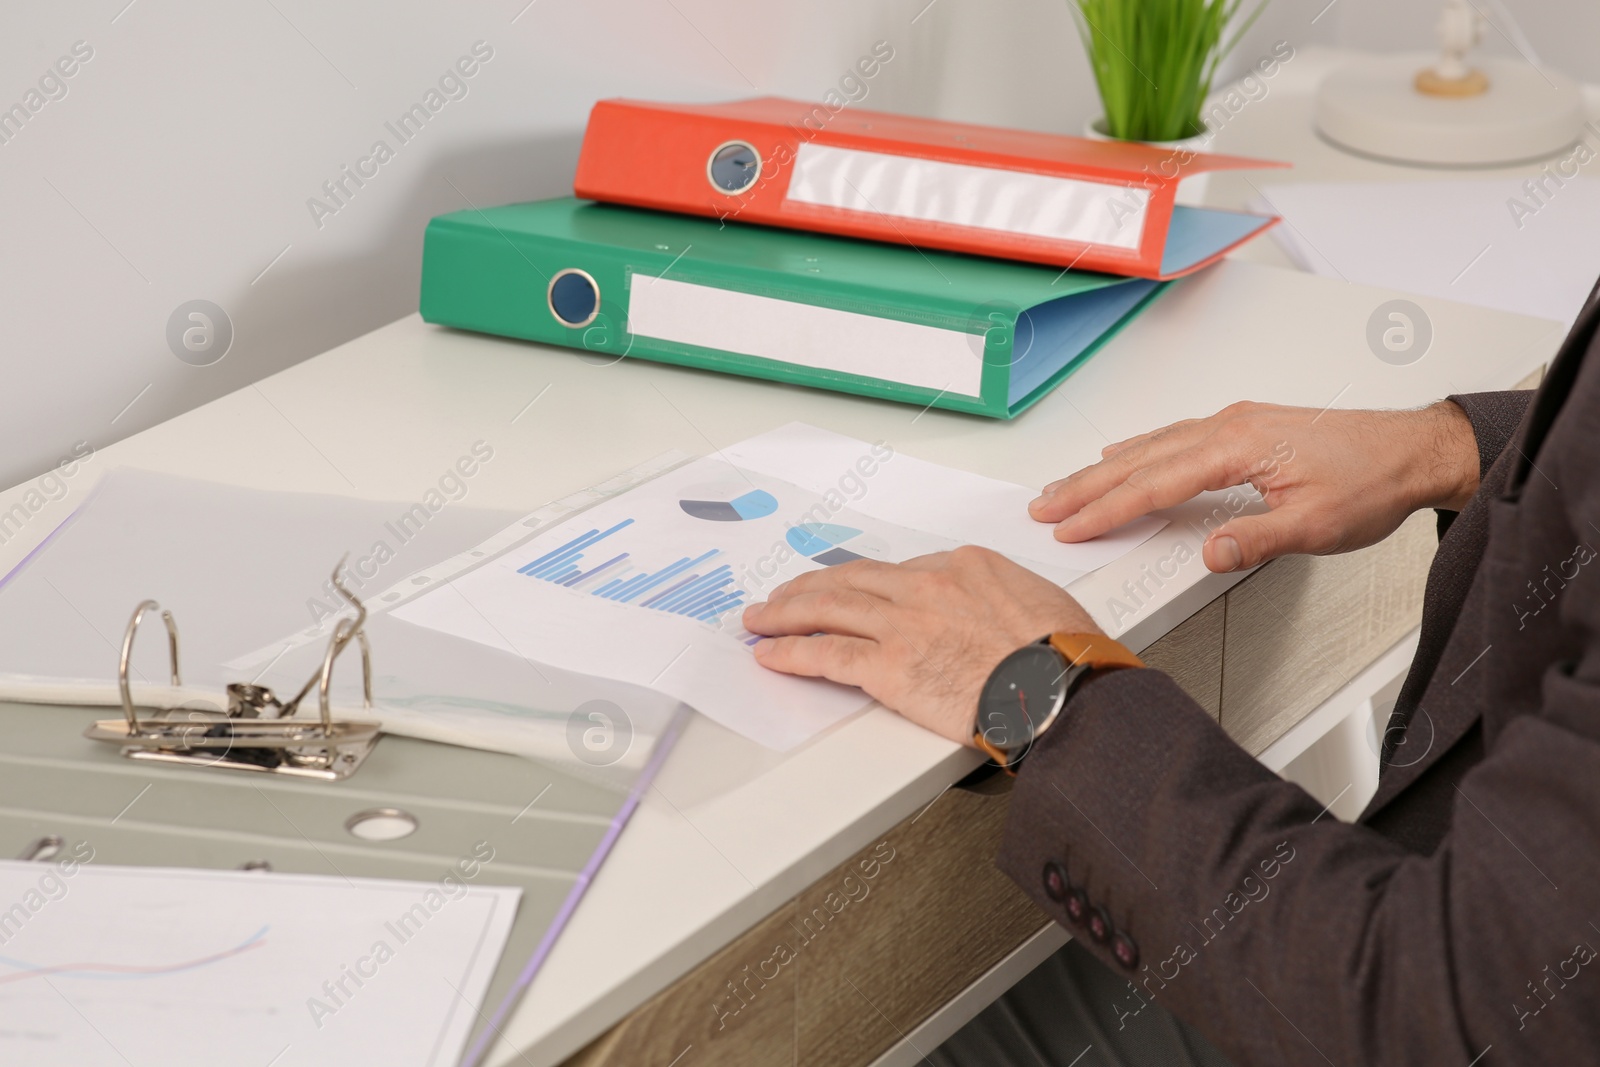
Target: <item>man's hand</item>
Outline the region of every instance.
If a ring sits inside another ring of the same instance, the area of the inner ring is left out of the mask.
[[[894,564],[857,561],[800,576],[774,589],[766,603],[751,605],[743,615],[744,626],[769,638],[755,645],[756,658],[765,667],[792,674],[824,678],[859,687],[891,709],[951,740],[971,745],[981,688],[994,668],[1008,654],[1053,632],[1101,633],[1090,617],[1065,590],[990,550],[970,546]]]
[[[1058,541],[1086,541],[1150,511],[1179,504],[1200,493],[1250,483],[1263,497],[1271,512],[1234,518],[1209,536],[1202,553],[1209,570],[1223,572],[1246,568],[1289,553],[1330,554],[1372,545],[1390,534],[1414,511],[1431,506],[1458,511],[1478,488],[1479,458],[1471,424],[1457,404],[1445,400],[1421,410],[1393,412],[1304,409],[1253,403],[1237,403],[1208,418],[1186,421],[1106,447],[1102,461],[1048,486],[1029,508],[1035,520],[1055,523]]]

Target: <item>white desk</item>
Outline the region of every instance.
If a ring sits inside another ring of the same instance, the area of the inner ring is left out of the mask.
[[[1551,324],[1422,300],[1437,329],[1431,355],[1408,368],[1381,364],[1362,345],[1367,315],[1389,295],[1249,264],[1229,264],[1178,285],[1050,398],[1010,424],[637,362],[602,367],[575,352],[438,330],[409,317],[100,452],[73,481],[67,498],[45,506],[0,553],[6,570],[80,501],[97,473],[120,463],[270,489],[301,489],[412,501],[476,439],[488,440],[497,455],[471,483],[470,504],[526,511],[673,447],[701,453],[794,419],[893,446],[906,453],[1035,486],[1093,460],[1104,443],[1179,418],[1204,415],[1240,397],[1324,407],[1411,406],[1453,391],[1509,387],[1550,357],[1561,332]],[[970,754],[875,708],[784,757],[764,751],[702,719],[689,730],[490,1058],[493,1063],[557,1064],[843,860],[925,807],[975,763]],[[1198,564],[1182,569],[1131,621],[1123,636],[1137,648],[1154,641],[1226,589],[1235,578],[1208,575]],[[1105,624],[1107,596],[1164,555],[1202,506],[1174,511],[1174,527],[1075,589]],[[1233,152],[1248,123],[1285,127],[1306,102],[1288,88],[1312,58],[1303,55],[1287,68],[1267,98],[1237,120],[1217,149]],[[0,510],[21,498],[22,486],[0,495]],[[662,1065],[682,1051],[661,1049]]]
[[[1243,210],[1257,193],[1256,187],[1301,182],[1399,182],[1531,177],[1539,174],[1544,163],[1464,170],[1406,166],[1353,155],[1322,139],[1312,124],[1312,98],[1318,84],[1328,74],[1364,54],[1350,50],[1311,46],[1302,48],[1267,81],[1264,95],[1245,104],[1219,132],[1209,149],[1215,152],[1291,162],[1294,169],[1262,172],[1222,172],[1212,176],[1206,192],[1207,204]],[[1295,266],[1274,240],[1259,240],[1234,253],[1234,258],[1291,268]],[[1583,89],[1590,120],[1600,120],[1600,86],[1584,85]]]

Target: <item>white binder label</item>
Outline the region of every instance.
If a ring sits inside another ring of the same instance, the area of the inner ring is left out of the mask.
[[[800,145],[786,196],[786,200],[883,215],[1131,250],[1140,246],[1151,193],[1143,188],[827,146],[808,142]]]
[[[764,358],[804,367],[855,374],[970,397],[981,395],[983,335],[916,324],[658,277],[635,275],[631,284],[628,330],[637,336]]]

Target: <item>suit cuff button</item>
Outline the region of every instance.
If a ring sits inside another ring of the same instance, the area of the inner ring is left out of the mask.
[[[1114,932],[1114,926],[1108,913],[1103,907],[1095,906],[1090,912],[1087,923],[1088,932],[1092,940],[1097,944],[1104,945],[1110,940]]]
[[[1081,927],[1087,922],[1091,909],[1088,897],[1082,889],[1074,886],[1070,888],[1068,896],[1064,903],[1064,909],[1070,921]]]
[[[1118,931],[1113,938],[1112,953],[1120,965],[1129,970],[1133,970],[1137,968],[1140,956],[1137,943],[1126,932]]]
[[[1063,867],[1054,860],[1046,863],[1043,869],[1043,884],[1045,892],[1048,898],[1058,903],[1063,902],[1066,898],[1070,889],[1070,883]]]
[[[1047,897],[1052,901],[1061,905],[1068,919],[1076,925],[1081,926],[1087,921],[1091,908],[1088,898],[1083,890],[1072,883],[1063,864],[1053,860],[1045,864],[1042,871],[1043,888]]]

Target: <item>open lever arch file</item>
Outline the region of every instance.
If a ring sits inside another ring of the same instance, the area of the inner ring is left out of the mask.
[[[579,197],[670,211],[1156,279],[1176,278],[1200,268],[1276,222],[1273,216],[1174,205],[1177,186],[1184,177],[1212,171],[1281,166],[1275,163],[1113,141],[1099,141],[852,109],[836,114],[810,103],[769,97],[712,105],[678,105],[626,100],[601,100],[592,110],[579,159],[574,188]]]
[[[642,358],[1003,418],[1013,417],[1046,394],[1147,303],[1162,283],[763,227],[729,226],[714,220],[562,198],[439,216],[426,229],[420,313],[427,322],[584,349],[603,356]]]

